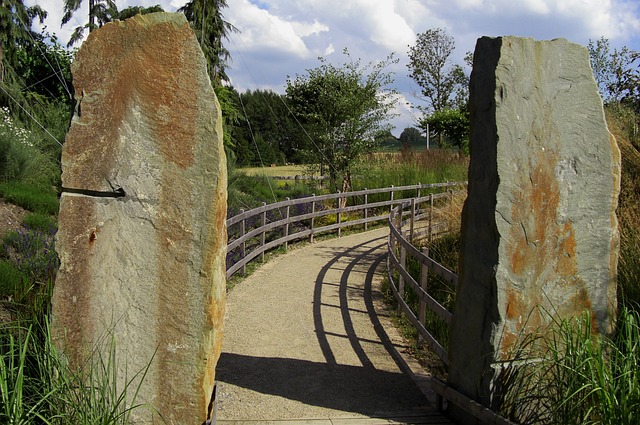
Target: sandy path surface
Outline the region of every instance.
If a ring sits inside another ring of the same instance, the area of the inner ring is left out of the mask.
[[[222,356],[217,368],[218,392],[218,420],[257,419],[363,417],[424,412],[433,409],[411,379],[400,371],[397,352],[404,349],[387,316],[375,312],[384,309],[379,290],[384,264],[387,228],[325,241],[291,251],[267,263],[229,292]],[[392,336],[390,341],[383,328]]]

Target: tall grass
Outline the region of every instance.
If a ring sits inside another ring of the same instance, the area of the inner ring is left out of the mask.
[[[419,183],[436,183],[450,181],[467,181],[468,158],[457,152],[444,150],[431,150],[418,152],[406,151],[399,153],[377,153],[369,154],[359,165],[354,174],[354,189],[411,185]]]
[[[0,424],[31,424],[35,423],[52,424],[128,424],[135,409],[145,407],[135,402],[140,387],[148,368],[138,372],[126,384],[124,388],[117,388],[117,365],[115,343],[113,338],[98,342],[96,347],[102,344],[109,344],[106,349],[94,350],[93,356],[80,368],[72,369],[64,356],[54,347],[48,325],[41,327],[34,323],[13,322],[4,325],[0,331]]]
[[[639,117],[630,110],[618,105],[610,105],[606,108],[608,128],[615,136],[621,151],[622,163],[621,189],[617,213],[620,231],[620,252],[618,270],[618,292],[619,304],[623,304],[635,309],[640,303],[640,231],[637,226],[640,221],[640,211],[637,206],[640,198],[640,150],[640,133],[638,129],[638,123]]]
[[[515,350],[515,361],[505,365],[501,375],[503,387],[502,414],[521,423],[532,424],[607,424],[628,425],[637,424],[640,410],[640,337],[639,316],[637,312],[623,308],[618,319],[618,329],[616,335],[610,339],[596,334],[591,327],[591,318],[587,313],[581,317],[552,323],[548,329],[534,336],[526,336],[523,341]]]

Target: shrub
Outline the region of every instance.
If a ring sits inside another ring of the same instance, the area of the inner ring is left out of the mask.
[[[27,229],[10,232],[4,236],[1,253],[6,258],[10,259],[16,268],[29,277],[31,281],[40,283],[54,279],[59,263],[57,255],[54,248],[54,241],[55,229],[50,228],[48,232],[37,231]]]
[[[56,160],[57,156],[55,152],[48,154],[44,151],[46,147],[39,135],[14,122],[11,117],[8,108],[0,108],[0,181],[6,182],[11,181],[20,181],[34,185],[47,186],[58,184],[60,174],[58,165]]]

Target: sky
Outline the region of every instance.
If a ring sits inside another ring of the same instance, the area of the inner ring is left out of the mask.
[[[399,63],[387,69],[396,76],[391,87],[399,92],[393,133],[398,137],[404,128],[416,125],[419,114],[414,106],[425,105],[418,95],[419,88],[408,75],[408,45],[415,45],[416,35],[429,29],[442,28],[455,39],[456,47],[451,62],[462,65],[465,52],[473,51],[478,37],[512,35],[545,40],[561,38],[586,46],[589,41],[605,37],[615,49],[624,46],[640,52],[640,0],[227,0],[228,8],[222,10],[225,19],[239,29],[239,33],[230,35],[226,45],[232,56],[231,68],[228,72],[232,83],[240,92],[250,89],[269,89],[283,94],[288,76],[305,75],[307,70],[319,66],[319,55],[338,66],[347,60],[342,51],[347,48],[353,58],[360,58],[363,64],[380,62],[393,52]],[[84,23],[88,1],[83,1],[81,8],[64,27],[60,27],[63,5],[62,0],[25,0],[26,5],[38,4],[50,13],[45,23],[48,31],[56,34],[65,45],[74,27]],[[134,5],[152,6],[159,3],[166,11],[176,11],[186,0],[115,0],[119,9]]]

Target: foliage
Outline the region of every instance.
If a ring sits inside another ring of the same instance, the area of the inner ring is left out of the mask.
[[[610,103],[605,108],[608,128],[616,138],[621,151],[622,166],[621,181],[621,189],[618,202],[617,216],[619,221],[620,237],[620,251],[618,269],[618,293],[619,303],[623,303],[630,308],[636,308],[640,303],[640,233],[638,226],[640,219],[640,211],[638,207],[638,199],[640,199],[640,152],[638,148],[640,144],[640,134],[638,130],[638,116],[631,108],[615,103]]]
[[[28,183],[14,181],[6,183],[0,183],[0,194],[7,201],[33,212],[51,215],[57,215],[59,206],[56,192],[51,187],[46,188]]]
[[[270,90],[249,90],[239,95],[238,100],[244,117],[240,121],[236,129],[234,150],[239,166],[258,166],[274,164],[282,165],[286,162],[302,163],[303,159],[301,151],[305,141],[304,135],[289,110],[285,97]]]
[[[469,137],[470,129],[469,116],[467,112],[455,109],[445,109],[435,112],[423,120],[423,127],[427,128],[428,124],[429,131],[438,135],[438,144],[440,148],[454,147],[459,149],[468,154],[469,150]]]
[[[297,119],[304,127],[314,147],[306,151],[311,159],[311,163],[320,164],[321,171],[328,170],[331,190],[338,190],[337,180],[341,179],[341,191],[350,190],[352,168],[359,157],[366,152],[373,150],[375,143],[375,135],[389,126],[383,123],[389,118],[393,103],[393,91],[384,88],[393,81],[392,74],[386,71],[386,67],[397,62],[391,55],[379,63],[362,66],[359,60],[353,61],[345,48],[344,53],[350,60],[339,68],[320,58],[321,63],[319,67],[307,70],[308,74],[304,76],[297,75],[295,79],[288,78],[286,91],[287,99]]]
[[[631,107],[640,114],[640,53],[625,47],[611,51],[608,38],[602,37],[596,41],[590,40],[588,46],[592,69],[601,94],[606,103],[621,103]]]
[[[52,157],[57,153],[57,149],[51,147],[50,139],[41,139],[42,133],[29,130],[16,124],[12,119],[8,108],[4,107],[0,109],[0,182],[19,181],[36,186],[44,187],[57,184],[59,177],[59,171],[57,163]]]
[[[11,261],[15,268],[20,271],[25,279],[31,284],[41,284],[46,281],[54,279],[59,265],[59,260],[54,248],[55,227],[50,227],[44,230],[22,229],[16,231],[10,232],[4,236],[0,251],[0,256]]]
[[[224,81],[229,81],[226,71],[230,58],[230,54],[227,48],[223,44],[223,40],[228,38],[230,32],[238,32],[237,28],[225,20],[221,10],[227,6],[227,0],[190,0],[182,7],[177,10],[183,12],[190,23],[199,41],[207,62],[208,72],[214,87]]]
[[[636,424],[640,403],[640,321],[638,313],[623,308],[617,320],[618,333],[611,339],[598,335],[591,327],[592,319],[586,312],[582,317],[553,322],[549,329],[541,329],[538,335],[528,335],[513,352],[514,361],[504,365],[500,377],[506,390],[502,400],[502,415],[529,424]]]
[[[164,11],[162,7],[158,4],[149,7],[137,6],[130,6],[123,9],[119,11],[115,10],[111,17],[112,19],[124,20],[130,18],[139,14],[146,14],[160,12]]]
[[[450,65],[450,57],[456,47],[453,37],[449,36],[444,29],[437,28],[428,30],[417,35],[417,40],[415,46],[409,46],[409,64],[410,76],[420,87],[422,94],[426,99],[428,104],[425,110],[429,112],[437,112],[443,110],[463,107],[466,103],[466,94],[468,83],[468,78],[460,65]]]
[[[421,131],[414,127],[406,127],[400,135],[399,140],[403,147],[408,146],[419,147],[417,146],[426,147],[426,137],[422,135]]]
[[[23,276],[19,269],[16,268],[12,262],[4,259],[0,259],[0,299],[6,299],[13,296],[16,287],[20,286],[23,280]]]
[[[218,85],[214,88],[221,110],[221,113],[223,121],[223,141],[227,155],[235,155],[233,150],[236,144],[235,139],[239,124],[243,118],[237,101],[238,95],[237,91],[232,86]]]
[[[104,25],[112,20],[112,12],[117,9],[114,0],[89,0],[88,11],[89,21],[85,24],[75,28],[67,45],[69,47],[82,40],[85,30],[88,28],[90,32]],[[71,19],[73,15],[81,6],[83,0],[64,0],[64,13],[62,18],[61,25],[67,24]]]
[[[28,320],[5,324],[0,330],[0,422],[10,424],[28,424],[37,423],[61,425],[68,424],[129,424],[132,411],[141,407],[135,400],[148,368],[143,369],[128,380],[124,388],[117,388],[116,377],[118,369],[114,339],[105,338],[97,342],[90,360],[78,369],[72,370],[65,358],[54,346],[47,320],[42,325]]]
[[[0,83],[5,81],[6,74],[17,61],[15,57],[18,51],[31,42],[32,31],[30,30],[33,20],[37,18],[42,23],[48,14],[38,6],[27,7],[22,0],[0,0]]]
[[[354,180],[354,189],[372,188],[409,185],[420,183],[432,183],[450,181],[465,181],[467,177],[468,159],[451,151],[429,150],[423,150],[418,152],[404,151],[400,153],[376,153],[366,155],[357,168],[357,176]]]

